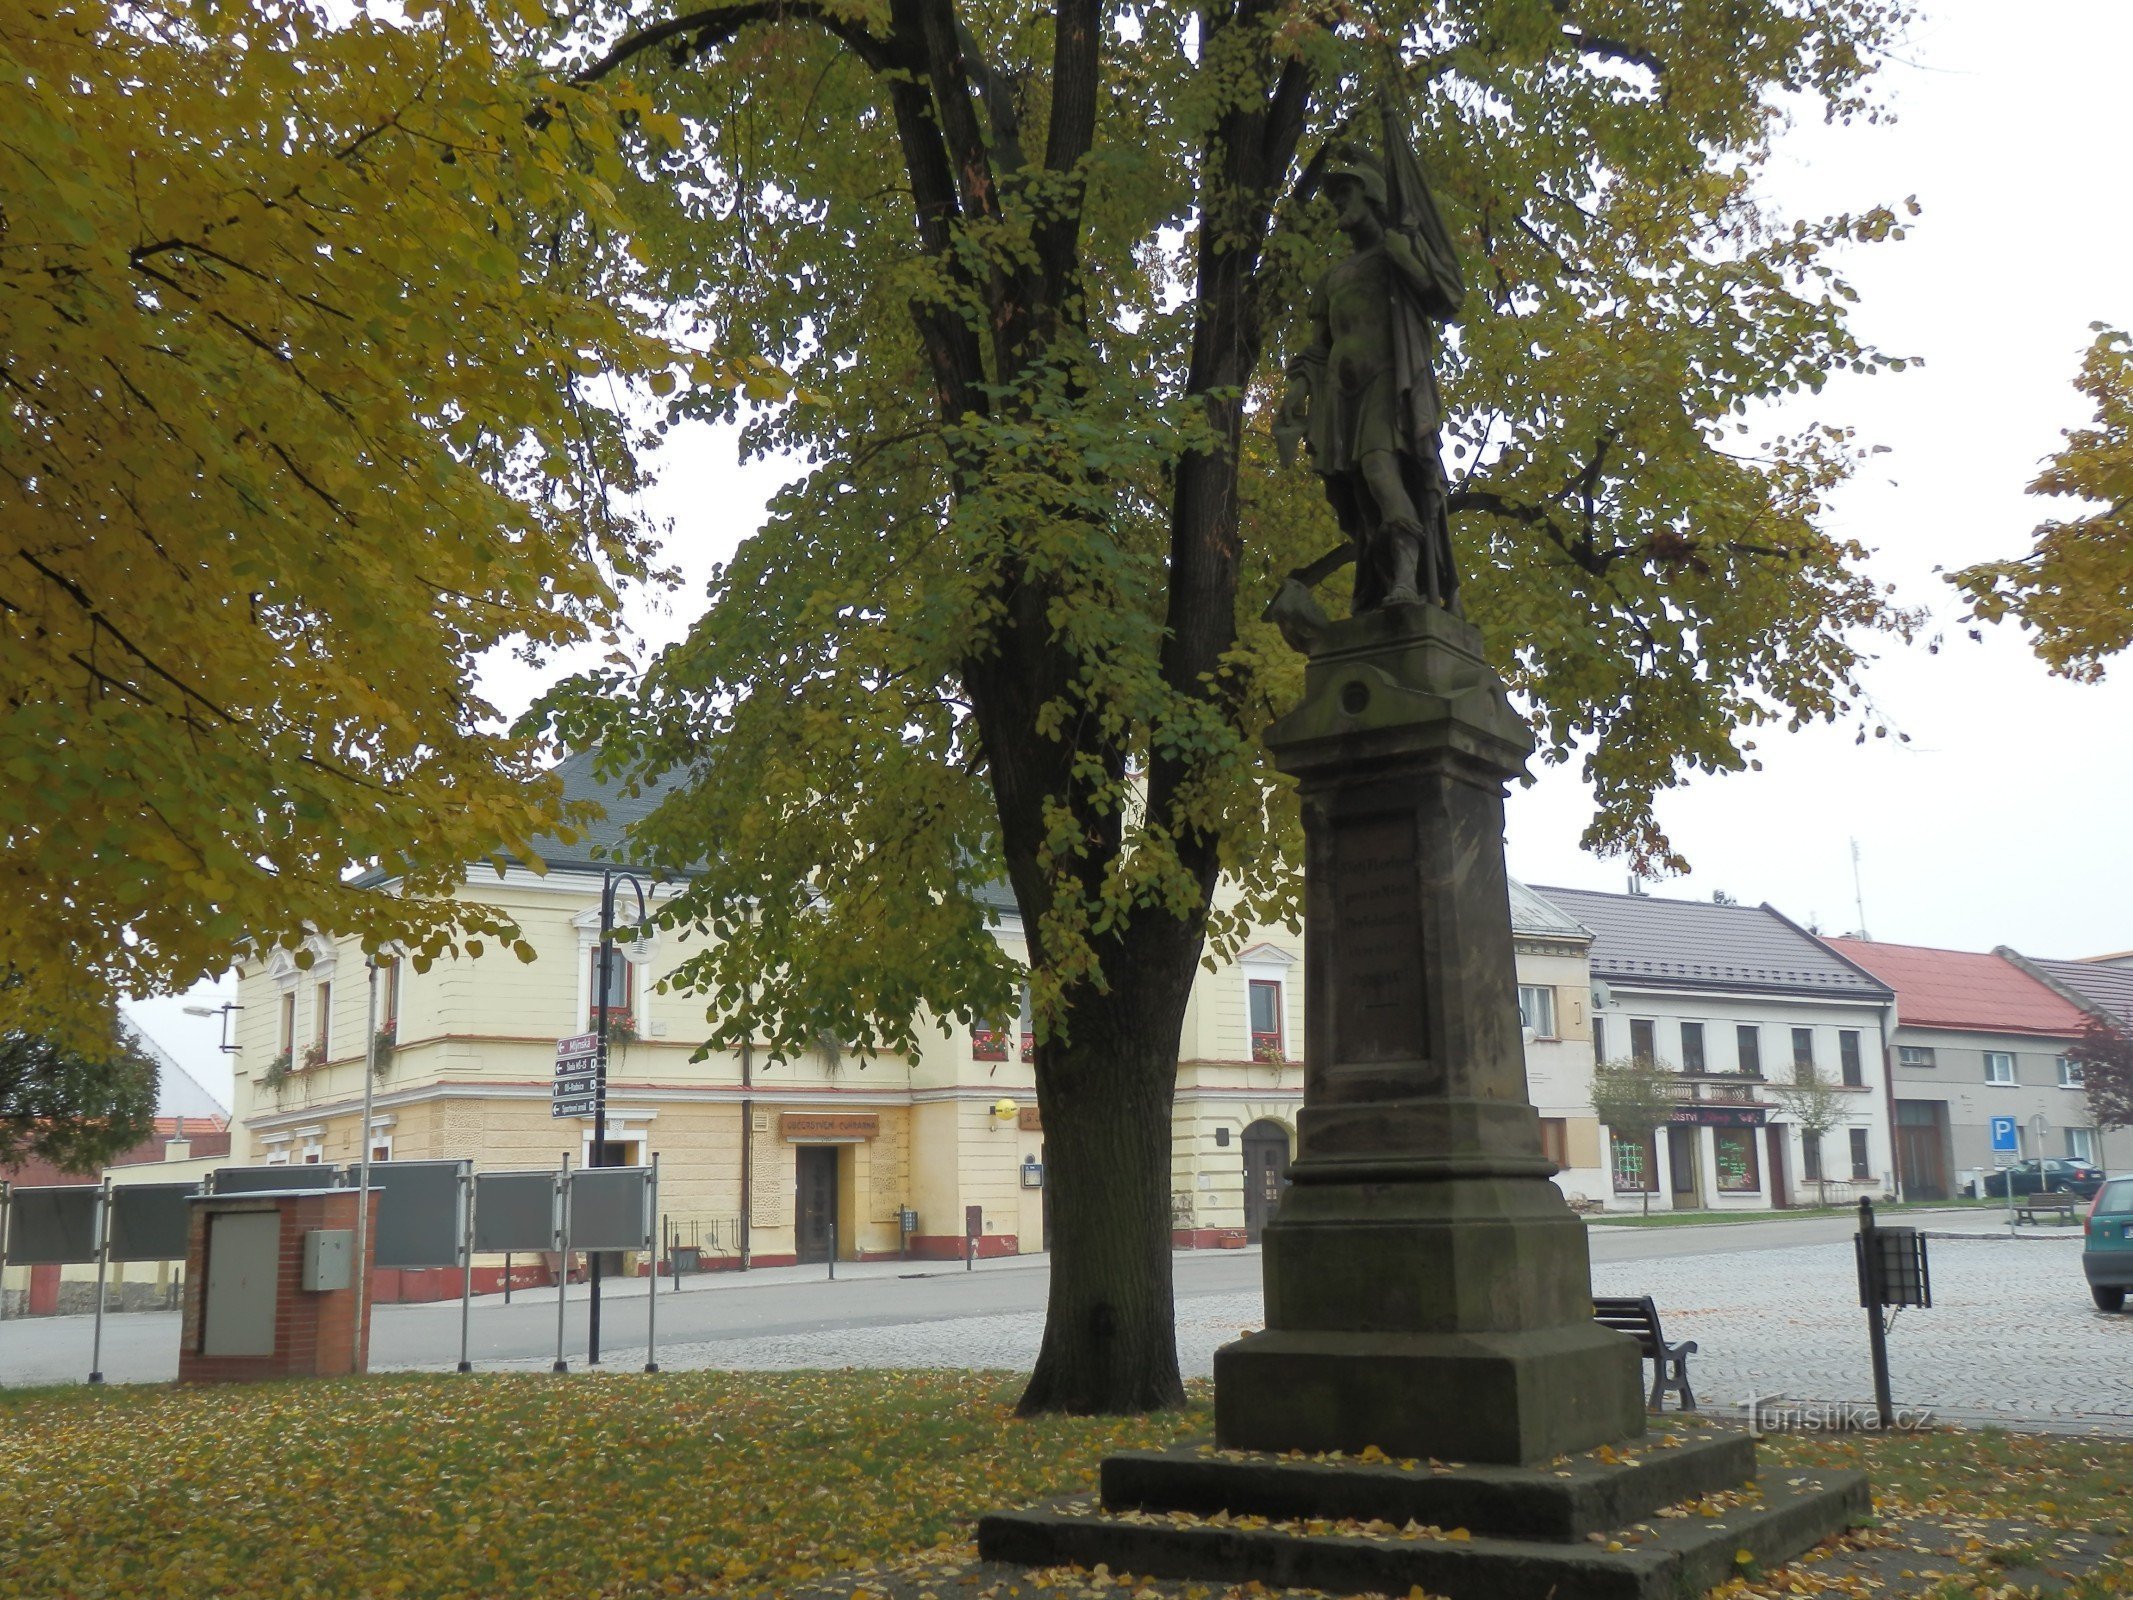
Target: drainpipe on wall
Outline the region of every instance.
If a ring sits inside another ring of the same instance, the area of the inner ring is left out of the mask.
[[[1895,1047],[1892,1036],[1898,1025],[1894,1003],[1883,1007],[1881,1026],[1883,1043],[1884,1095],[1886,1108],[1892,1183],[1899,1201],[1908,1200],[1907,1177],[1902,1168],[1894,1086]]]

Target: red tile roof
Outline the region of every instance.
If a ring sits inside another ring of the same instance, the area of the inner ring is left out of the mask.
[[[2082,1011],[1998,955],[1875,942],[1840,936],[1824,941],[1833,949],[1897,990],[1898,1025],[1968,1031],[2072,1037],[2081,1034],[2087,1019]]]

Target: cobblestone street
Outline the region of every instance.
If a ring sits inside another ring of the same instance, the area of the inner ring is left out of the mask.
[[[1929,1245],[1935,1306],[1899,1314],[1890,1334],[1892,1389],[1897,1403],[1966,1418],[2051,1419],[2133,1432],[2133,1316],[2096,1313],[2081,1278],[2078,1237],[2005,1239],[1936,1237]],[[1750,1395],[1828,1402],[1868,1401],[1873,1396],[1865,1314],[1857,1303],[1851,1243],[1847,1240],[1776,1249],[1595,1262],[1595,1292],[1654,1296],[1669,1339],[1699,1342],[1690,1370],[1699,1401],[1706,1409],[1744,1404]],[[674,1367],[928,1366],[1028,1368],[1035,1359],[1043,1316],[1033,1311],[669,1346],[661,1363]],[[1209,1374],[1214,1348],[1261,1322],[1260,1296],[1252,1292],[1180,1299],[1178,1317],[1179,1352],[1189,1375]]]

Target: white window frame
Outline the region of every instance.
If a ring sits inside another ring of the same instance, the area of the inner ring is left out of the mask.
[[[2058,1086],[2064,1089],[2085,1089],[2085,1066],[2062,1054],[2056,1060]]]
[[[1984,1082],[1989,1086],[2017,1086],[2015,1059],[2013,1052],[1995,1051],[1984,1051]],[[2004,1064],[2005,1076],[1997,1075],[1998,1070]]]
[[[2086,1127],[2068,1127],[2064,1130],[2066,1149],[2066,1158],[2088,1165],[2094,1165],[2094,1130]]]
[[[1536,1040],[1558,1040],[1561,1036],[1559,1029],[1559,1015],[1556,986],[1520,983],[1517,987],[1518,1000],[1522,1025],[1530,1030]],[[1546,1025],[1534,1021],[1528,1010],[1528,995],[1537,998]]]
[[[290,1164],[290,1135],[283,1133],[262,1135],[260,1143],[264,1146],[263,1164],[271,1166]]]
[[[659,935],[655,931],[637,939],[615,938],[615,957],[627,965],[627,976],[632,1004],[629,1011],[641,1039],[663,1034],[665,1022],[654,1022],[649,1018],[651,978],[649,970],[659,953]],[[572,1032],[592,1032],[596,1027],[596,993],[592,966],[600,941],[600,915],[597,905],[572,918],[578,942],[577,1004]],[[629,901],[634,910],[634,895]]]
[[[371,1162],[389,1162],[393,1159],[394,1137],[391,1131],[396,1121],[395,1115],[374,1116],[370,1125],[369,1149]]]
[[[293,1139],[303,1142],[297,1147],[294,1158],[295,1164],[324,1164],[323,1147],[323,1125],[315,1125],[294,1130]]]

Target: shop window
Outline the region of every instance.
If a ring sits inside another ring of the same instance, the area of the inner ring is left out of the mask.
[[[1757,1130],[1750,1128],[1721,1128],[1714,1130],[1714,1155],[1718,1190],[1723,1193],[1756,1193],[1761,1189],[1757,1145]]]
[[[1658,1168],[1652,1136],[1647,1136],[1643,1141],[1630,1141],[1611,1133],[1613,1187],[1616,1193],[1654,1193],[1658,1191]]]
[[[1282,1019],[1282,984],[1277,980],[1252,979],[1248,984],[1251,1059],[1260,1062],[1282,1062],[1285,1058]]]
[[[1556,991],[1552,986],[1520,985],[1518,989],[1518,1002],[1523,1027],[1532,1031],[1537,1039],[1554,1039],[1558,1037],[1556,1018]]]
[[[1855,1030],[1840,1030],[1839,1035],[1841,1072],[1843,1085],[1851,1087],[1864,1087],[1861,1034]]]

